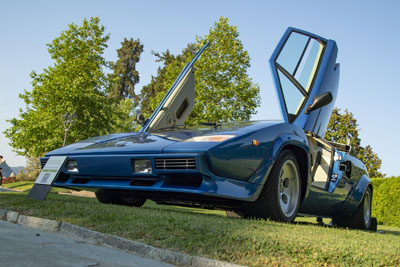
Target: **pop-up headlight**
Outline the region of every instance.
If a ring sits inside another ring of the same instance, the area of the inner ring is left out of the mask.
[[[80,171],[78,169],[77,162],[74,160],[69,160],[67,166],[67,171],[70,172],[76,172]]]
[[[134,173],[141,174],[151,174],[152,172],[151,162],[150,159],[134,159],[133,162],[133,169]]]

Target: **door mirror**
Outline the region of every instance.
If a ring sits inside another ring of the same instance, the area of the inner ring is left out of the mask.
[[[325,92],[314,97],[313,100],[312,104],[308,105],[305,110],[305,114],[310,114],[310,112],[320,108],[329,104],[333,99],[331,92]]]
[[[135,119],[138,124],[143,126],[144,125],[146,121],[144,117],[140,111],[138,110],[136,110],[136,112]]]

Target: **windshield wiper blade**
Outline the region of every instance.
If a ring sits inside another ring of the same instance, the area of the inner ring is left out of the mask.
[[[209,126],[216,128],[220,127],[221,125],[220,123],[212,122],[203,122],[201,123],[200,124],[200,125]]]
[[[171,126],[160,128],[155,131],[156,132],[168,129],[184,129],[187,127],[184,125],[174,125],[172,126]]]

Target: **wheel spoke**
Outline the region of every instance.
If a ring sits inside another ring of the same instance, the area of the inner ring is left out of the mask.
[[[297,203],[299,194],[299,178],[296,167],[292,161],[286,161],[281,169],[279,181],[279,200],[282,212],[289,217],[294,213],[297,207]]]
[[[366,225],[369,223],[371,214],[371,196],[369,191],[367,190],[364,197],[364,221]]]
[[[280,196],[281,206],[284,212],[286,213],[288,211],[290,203],[290,199],[287,194],[282,193]]]

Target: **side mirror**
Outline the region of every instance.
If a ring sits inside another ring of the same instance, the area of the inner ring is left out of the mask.
[[[313,100],[312,104],[308,105],[305,110],[305,114],[310,114],[311,111],[315,110],[327,105],[331,102],[333,98],[331,92],[325,92],[314,97]]]
[[[146,121],[144,117],[140,111],[138,110],[136,110],[136,112],[135,119],[138,124],[143,126],[144,125]]]

